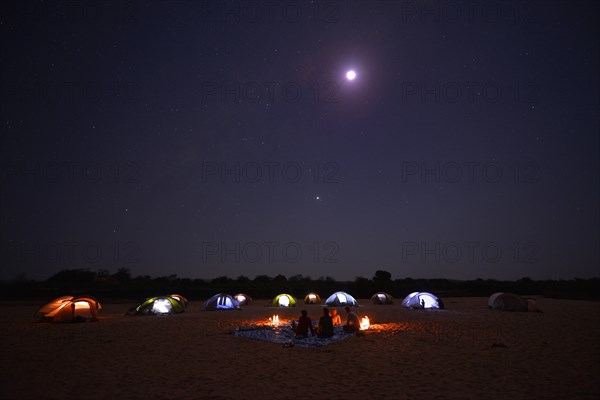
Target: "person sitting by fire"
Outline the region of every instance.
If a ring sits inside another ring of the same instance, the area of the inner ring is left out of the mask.
[[[323,314],[320,318],[318,326],[318,334],[319,338],[331,338],[334,334],[333,322],[327,307],[323,308],[323,309]]]
[[[309,329],[313,337],[315,334],[311,319],[307,315],[307,311],[302,309],[301,314],[297,324],[295,320],[292,325],[292,329],[296,335],[297,338],[307,338]]]
[[[336,309],[332,309],[330,313],[332,320],[334,326],[341,325],[341,318]]]
[[[345,310],[347,313],[347,321],[345,325],[343,326],[343,330],[346,332],[356,332],[360,330],[360,322],[358,317],[355,313],[351,311],[350,307],[346,306]]]

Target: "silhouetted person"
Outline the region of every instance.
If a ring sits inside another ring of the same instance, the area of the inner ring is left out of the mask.
[[[318,326],[318,336],[321,338],[328,338],[332,337],[334,333],[333,326],[333,322],[331,316],[329,315],[329,311],[326,306],[323,310],[323,314],[320,318]]]
[[[347,321],[345,325],[343,326],[343,330],[347,332],[355,332],[360,330],[360,324],[358,316],[353,312],[351,311],[350,307],[346,306],[345,309],[347,313]]]
[[[301,310],[301,316],[298,321],[298,325],[292,324],[292,328],[296,335],[296,337],[307,337],[309,329],[313,337],[315,335],[311,319],[307,315],[307,310]]]
[[[445,309],[445,306],[442,300],[440,299],[437,300],[439,309]]]

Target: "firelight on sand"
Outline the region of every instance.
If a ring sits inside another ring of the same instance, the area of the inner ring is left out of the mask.
[[[362,318],[360,324],[360,330],[368,330],[370,326],[370,322],[368,317],[366,316]]]

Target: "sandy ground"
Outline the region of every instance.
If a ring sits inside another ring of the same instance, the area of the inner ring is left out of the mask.
[[[227,333],[237,326],[264,321],[276,312],[283,318],[296,317],[304,307],[313,319],[320,315],[321,306],[313,305],[284,309],[265,307],[266,301],[258,301],[240,311],[204,311],[199,301],[190,302],[187,313],[165,317],[130,317],[122,315],[134,302],[104,305],[99,323],[47,324],[33,322],[33,315],[42,303],[0,303],[0,398],[9,399],[393,399],[600,399],[600,303],[539,298],[538,304],[545,313],[515,313],[487,310],[487,298],[447,298],[445,311],[404,310],[398,302],[383,307],[360,299],[359,316],[368,315],[376,326],[363,337],[355,337],[321,348],[285,348],[279,345],[236,337]]]

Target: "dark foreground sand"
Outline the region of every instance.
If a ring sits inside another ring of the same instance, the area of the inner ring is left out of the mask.
[[[122,314],[134,303],[104,304],[100,322],[76,324],[44,324],[31,322],[40,303],[0,303],[0,399],[11,399],[393,399],[600,399],[600,303],[578,301],[539,299],[538,304],[544,313],[513,313],[488,310],[486,298],[447,298],[444,311],[405,310],[398,302],[389,306],[376,306],[365,300],[360,301],[359,316],[368,315],[376,326],[363,337],[355,337],[321,348],[291,348],[232,336],[227,332],[237,326],[262,321],[277,312],[281,318],[293,318],[305,307],[313,319],[320,315],[321,306],[312,305],[293,309],[264,308],[266,301],[259,301],[241,311],[205,312],[199,301],[191,302],[186,313],[167,317],[127,317]]]

